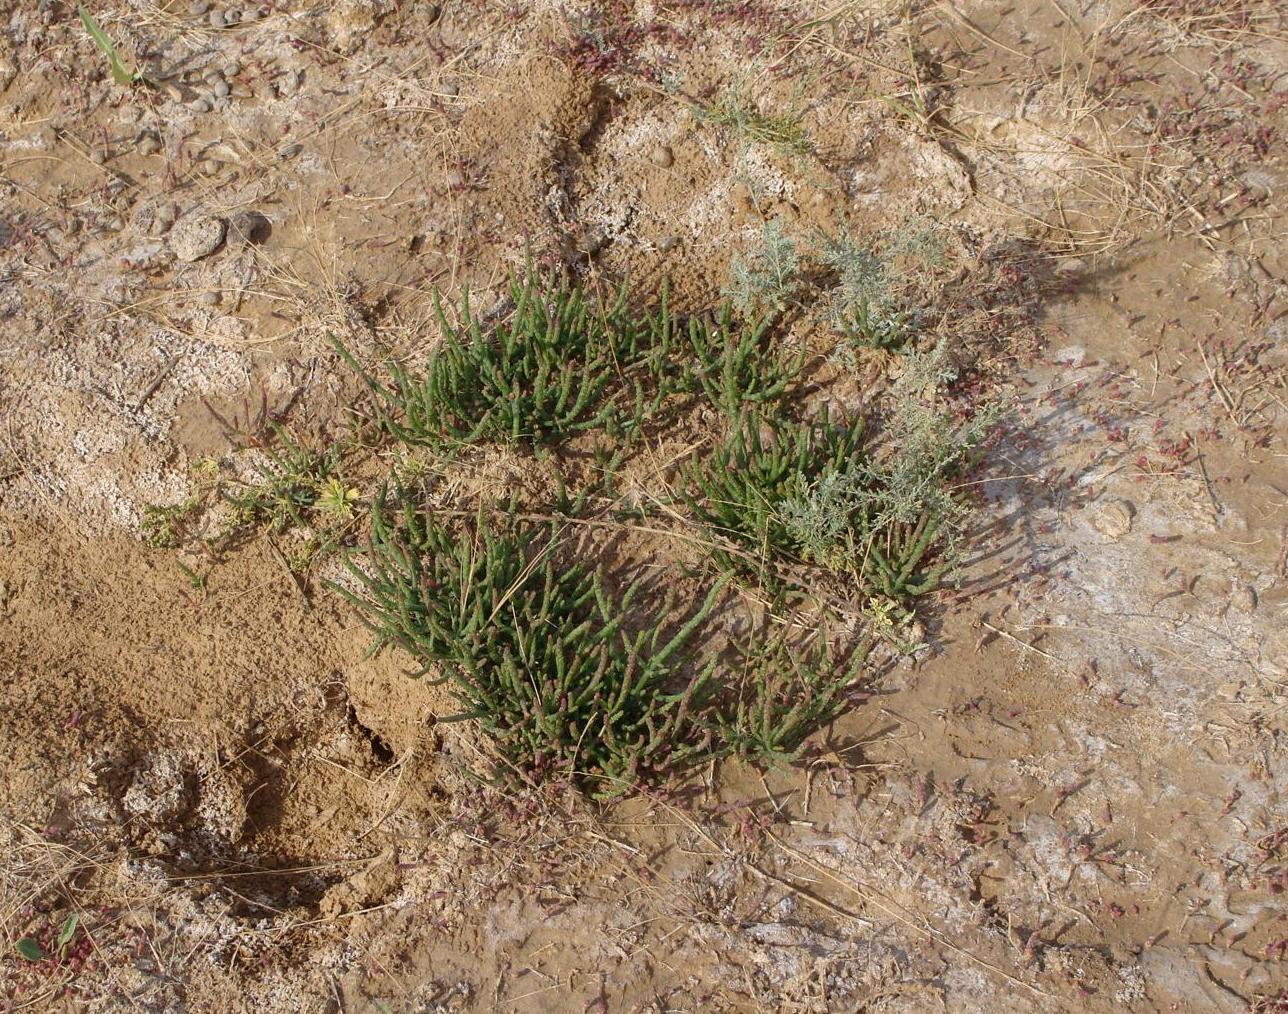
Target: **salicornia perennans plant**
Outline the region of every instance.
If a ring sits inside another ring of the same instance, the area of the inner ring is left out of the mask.
[[[734,419],[747,408],[758,406],[768,407],[781,399],[800,372],[804,356],[788,360],[769,335],[767,322],[740,324],[734,321],[729,306],[724,306],[718,319],[697,317],[690,320],[688,332],[689,346],[695,358],[694,371],[698,384],[710,402]]]
[[[375,395],[380,419],[389,433],[402,443],[438,447],[479,442],[543,445],[560,441],[587,430],[602,428],[615,435],[633,433],[671,389],[670,358],[673,325],[664,292],[659,310],[635,315],[627,310],[624,288],[610,307],[598,307],[579,287],[530,273],[511,282],[512,314],[487,331],[472,310],[467,292],[456,326],[449,322],[436,295],[436,307],[444,335],[442,345],[431,354],[424,376],[418,377],[395,361],[388,362],[389,384],[358,368]],[[340,351],[356,369],[358,365],[343,347]]]
[[[772,764],[788,763],[798,758],[804,739],[839,715],[860,677],[868,653],[866,643],[853,648],[846,659],[823,639],[797,648],[784,638],[768,636],[743,649],[743,679],[717,713],[716,722],[721,742],[737,755]]]
[[[608,589],[602,575],[560,557],[560,527],[553,523],[525,525],[508,516],[493,523],[481,512],[471,531],[457,535],[426,510],[409,502],[391,504],[383,494],[372,512],[370,542],[364,558],[349,565],[364,587],[364,595],[345,594],[361,608],[380,645],[396,645],[414,655],[425,673],[438,664],[463,710],[454,718],[478,720],[507,762],[533,774],[564,773],[606,795],[624,791],[646,776],[676,769],[711,747],[695,717],[708,694],[714,661],[699,667],[689,646],[696,630],[709,615],[725,584],[715,582],[698,609],[676,629],[668,629],[669,600],[653,612],[642,607],[643,583],[637,580],[618,596]]]

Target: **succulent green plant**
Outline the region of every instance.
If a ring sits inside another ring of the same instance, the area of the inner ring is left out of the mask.
[[[360,373],[375,396],[380,422],[401,443],[438,448],[480,442],[543,445],[560,442],[587,430],[601,428],[616,436],[633,434],[674,388],[671,351],[675,327],[664,291],[658,309],[637,314],[628,311],[624,286],[609,306],[598,306],[580,286],[532,272],[511,281],[512,313],[494,326],[485,329],[465,293],[456,325],[450,322],[436,293],[435,307],[443,332],[442,345],[431,354],[424,376],[417,376],[393,359],[387,361],[388,383],[376,379],[342,346],[338,351]]]
[[[339,589],[360,608],[379,645],[399,646],[416,660],[420,676],[439,668],[463,710],[448,720],[475,720],[490,736],[506,762],[537,777],[556,774],[573,778],[599,795],[617,795],[646,778],[675,770],[710,751],[710,742],[695,719],[709,692],[715,660],[699,665],[690,649],[695,633],[712,610],[726,583],[715,581],[698,607],[678,626],[672,625],[673,598],[651,610],[643,604],[645,585],[639,579],[614,595],[603,574],[562,558],[558,523],[525,524],[504,513],[492,520],[482,511],[468,531],[454,532],[431,513],[406,501],[392,503],[385,493],[372,511],[370,540],[364,555],[349,559],[350,570],[363,586],[362,595]]]
[[[776,767],[796,760],[807,737],[836,718],[844,709],[861,676],[868,653],[867,643],[858,644],[847,653],[837,651],[823,638],[803,646],[792,646],[784,636],[766,635],[742,648],[741,680],[718,709],[714,720],[719,742],[736,755]]]

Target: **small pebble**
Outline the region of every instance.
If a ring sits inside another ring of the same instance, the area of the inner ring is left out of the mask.
[[[459,85],[454,82],[445,82],[440,87],[440,93],[446,96],[453,97],[459,95]]]
[[[202,76],[203,81],[208,84],[212,84],[221,79],[221,74],[219,70],[212,67],[207,69]]]
[[[1106,537],[1115,541],[1131,531],[1136,513],[1134,505],[1125,500],[1112,500],[1096,506],[1091,516],[1092,525]]]
[[[200,168],[203,173],[208,176],[212,176],[218,173],[221,167],[221,163],[213,159],[205,159],[200,164]]]
[[[182,89],[177,85],[172,82],[165,82],[162,86],[163,91],[171,101],[180,102],[184,100],[184,94]]]
[[[220,301],[220,297],[218,293],[213,291],[207,291],[200,294],[199,301],[203,306],[216,306]]]
[[[662,238],[658,245],[660,251],[664,253],[668,252],[678,247],[681,242],[680,237],[672,235]]]
[[[237,9],[233,8],[226,11],[224,15],[225,23],[230,26],[237,24],[241,21],[241,12]]]
[[[662,168],[668,168],[673,164],[674,160],[673,152],[670,147],[663,145],[655,148],[652,153],[651,158],[654,164]]]
[[[254,8],[250,8],[241,15],[241,20],[245,23],[253,23],[259,18],[260,12]]]
[[[149,231],[154,235],[163,235],[170,230],[177,218],[177,208],[173,203],[160,205],[154,214]]]
[[[147,155],[153,155],[159,153],[162,147],[161,141],[157,135],[150,131],[145,131],[140,136],[136,144],[136,149],[140,154]]]
[[[210,111],[212,106],[209,100],[203,97],[199,97],[192,102],[191,107],[196,113],[206,113]]]
[[[101,150],[95,149],[90,152],[89,158],[95,165],[103,165],[106,161],[106,155]]]
[[[279,159],[283,161],[289,160],[299,154],[303,148],[302,144],[296,143],[292,143],[284,146],[279,150],[278,155]]]
[[[210,5],[209,0],[194,0],[190,8],[191,14],[195,16],[200,16],[205,14],[209,11]]]
[[[224,66],[222,72],[225,78],[235,78],[241,71],[241,65],[236,61],[228,63]]]
[[[277,93],[282,97],[291,97],[298,91],[300,84],[300,71],[289,71],[281,76],[276,83]]]
[[[216,10],[211,12],[209,16],[209,22],[212,28],[221,29],[226,27],[226,19],[225,14],[221,11]]]
[[[213,90],[216,97],[221,98],[226,98],[230,93],[230,87],[227,81],[221,79],[214,84]]]

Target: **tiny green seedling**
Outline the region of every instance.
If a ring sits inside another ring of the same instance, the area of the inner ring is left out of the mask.
[[[127,69],[118,52],[115,45],[95,19],[82,5],[77,5],[80,19],[87,32],[98,47],[108,58],[113,78],[117,85],[130,86],[147,80],[141,71]]]
[[[74,937],[79,921],[79,916],[73,912],[64,922],[60,930],[56,945],[60,961],[65,957],[67,948]]]
[[[195,590],[204,592],[206,585],[208,574],[201,574],[194,569],[187,566],[181,561],[176,560],[176,564],[185,576],[191,588]]]
[[[79,918],[78,914],[71,914],[61,925],[54,947],[58,960],[62,961],[66,955],[67,949],[74,937],[79,924]],[[35,962],[44,961],[48,956],[35,938],[31,937],[23,937],[16,942],[15,948],[20,956],[28,961]]]
[[[355,506],[360,496],[359,490],[355,487],[348,486],[338,478],[332,476],[323,481],[319,488],[318,497],[314,505],[317,510],[336,518],[347,520],[353,516]]]

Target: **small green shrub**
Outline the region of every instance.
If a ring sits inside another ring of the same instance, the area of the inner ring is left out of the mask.
[[[748,95],[737,89],[728,89],[711,106],[694,107],[693,112],[698,120],[729,129],[746,144],[756,143],[768,145],[787,155],[806,155],[812,150],[812,144],[796,115],[764,113]]]
[[[639,604],[643,584],[635,581],[618,598],[608,590],[601,574],[558,558],[560,528],[554,524],[523,525],[509,516],[491,523],[481,513],[471,532],[456,534],[410,502],[391,506],[383,494],[372,512],[371,537],[365,556],[348,564],[365,589],[361,596],[341,591],[359,606],[379,645],[399,646],[418,660],[420,676],[440,664],[463,711],[449,720],[474,719],[490,734],[504,760],[535,775],[566,774],[608,796],[626,790],[643,778],[676,769],[711,748],[694,717],[708,694],[714,660],[698,671],[689,644],[724,588],[724,581],[715,583],[700,606],[678,629],[667,630],[672,600],[651,612]]]
[[[798,758],[804,739],[840,715],[861,674],[868,653],[866,644],[853,649],[847,658],[839,657],[825,640],[797,650],[782,636],[761,641],[743,651],[743,678],[715,719],[720,741],[735,754],[757,762],[773,765],[787,764]]]
[[[376,397],[380,420],[390,434],[403,443],[437,448],[479,442],[548,444],[590,429],[603,428],[616,435],[633,433],[673,388],[669,357],[674,326],[663,294],[659,310],[635,315],[627,311],[624,287],[611,307],[598,308],[577,285],[531,273],[512,282],[513,314],[486,332],[465,295],[458,325],[449,323],[436,294],[436,308],[444,334],[443,344],[432,354],[424,377],[416,377],[395,361],[388,361],[389,384],[378,381],[343,348],[338,350],[363,377]]]
[[[780,504],[797,495],[823,473],[850,471],[861,447],[863,427],[858,422],[833,425],[826,413],[814,424],[800,425],[778,418],[768,421],[755,411],[744,411],[733,421],[723,442],[682,471],[683,496],[697,518],[760,560],[797,555],[798,547],[786,525]],[[720,559],[727,565],[736,565],[734,558],[725,555]]]
[[[181,546],[200,508],[200,498],[194,495],[175,505],[145,505],[142,510],[141,531],[145,544],[154,549],[175,549]]]
[[[697,383],[712,404],[734,419],[750,407],[768,407],[780,400],[798,375],[803,364],[803,355],[788,360],[768,334],[768,321],[741,325],[735,323],[727,305],[716,322],[703,318],[691,319],[688,330],[689,346],[696,360],[694,373]]]
[[[267,460],[259,469],[258,481],[223,491],[224,498],[234,507],[240,525],[263,524],[279,534],[293,526],[306,526],[310,520],[309,514],[317,508],[327,513],[337,489],[341,491],[346,507],[352,504],[349,488],[338,477],[343,449],[336,444],[320,451],[304,446],[277,427],[275,431],[279,446],[263,448]]]

